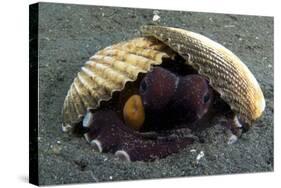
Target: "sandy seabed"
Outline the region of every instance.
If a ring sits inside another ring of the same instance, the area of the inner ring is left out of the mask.
[[[55,184],[95,182],[155,178],[190,176],[221,174],[273,171],[273,52],[273,17],[231,15],[174,11],[158,11],[143,9],[135,9],[58,4],[40,3],[39,8],[39,131],[38,139],[39,143],[39,181],[40,185]],[[184,28],[204,35],[222,44],[231,50],[246,64],[256,77],[260,84],[265,96],[267,105],[262,118],[254,124],[253,128],[236,143],[232,145],[227,145],[225,132],[219,125],[202,132],[206,142],[192,145],[181,152],[153,162],[124,162],[109,154],[101,154],[94,151],[86,142],[84,138],[74,137],[62,132],[61,127],[62,120],[61,113],[64,99],[71,83],[82,65],[97,51],[112,44],[139,36],[139,27],[144,24],[151,23],[155,13],[161,17],[158,21],[161,25]],[[198,162],[195,158],[201,153],[205,154]]]

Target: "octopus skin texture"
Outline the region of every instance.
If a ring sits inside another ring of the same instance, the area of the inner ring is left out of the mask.
[[[143,100],[144,108],[145,106],[146,111],[150,111],[153,112],[158,111],[158,112],[166,108],[169,103],[170,103],[173,96],[177,88],[178,82],[179,80],[177,76],[165,69],[158,67],[156,67],[143,78],[140,84],[139,91],[140,94]]]
[[[88,128],[89,131],[84,135],[87,139],[96,150],[100,152],[109,152],[114,154],[120,158],[124,160],[131,161],[149,161],[165,157],[170,154],[177,152],[184,148],[188,145],[193,143],[194,139],[193,137],[179,137],[171,135],[164,135],[153,133],[154,132],[148,133],[149,132],[143,133],[135,131],[124,124],[114,111],[108,110],[104,111],[99,111],[95,113],[90,112],[85,116],[89,116],[87,121],[84,122],[83,126]]]
[[[204,117],[204,116],[209,110],[212,106],[213,98],[213,90],[209,85],[207,80],[202,76],[193,74],[184,76],[178,76],[168,70],[160,67],[155,67],[153,71],[147,74],[143,79],[140,84],[139,92],[142,98],[145,110],[148,115],[147,119],[154,119],[149,126],[150,130],[153,127],[164,124],[163,121],[168,123],[167,127],[172,124],[177,124],[181,123],[188,124],[193,124],[197,121]],[[157,119],[153,118],[149,118],[149,114],[156,115],[160,117],[168,117],[168,119],[163,118]],[[162,129],[160,127],[155,129]]]

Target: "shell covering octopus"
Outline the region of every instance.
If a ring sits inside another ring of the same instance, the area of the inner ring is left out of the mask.
[[[63,130],[84,135],[87,141],[99,152],[112,153],[124,160],[131,161],[150,161],[161,158],[180,151],[189,145],[199,140],[195,133],[210,126],[211,119],[219,114],[227,118],[226,128],[232,133],[228,143],[232,143],[251,127],[252,122],[261,116],[265,106],[263,94],[255,78],[244,64],[232,53],[217,43],[201,35],[180,29],[158,26],[144,26],[143,32],[148,37],[133,39],[132,41],[116,44],[98,52],[87,62],[75,79],[66,97],[63,111],[64,119]],[[239,80],[242,84],[236,84]]]

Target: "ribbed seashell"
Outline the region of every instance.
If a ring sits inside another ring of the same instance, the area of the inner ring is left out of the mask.
[[[261,89],[256,79],[244,63],[228,49],[206,37],[196,33],[181,29],[176,28],[148,25],[150,26],[143,26],[141,30],[145,37],[136,38],[126,42],[122,42],[104,49],[98,52],[87,61],[73,82],[64,101],[63,114],[64,121],[63,128],[66,131],[71,130],[72,125],[80,121],[80,117],[84,115],[87,109],[97,109],[102,101],[106,101],[111,99],[113,92],[122,90],[128,81],[135,81],[140,73],[148,73],[153,65],[161,65],[163,57],[171,58],[178,54],[184,58],[188,64],[198,71],[199,74],[206,76],[209,80],[211,85],[221,96],[221,97],[242,120],[250,124],[259,117],[260,117],[265,107],[265,100]]]
[[[148,25],[141,28],[141,32],[146,36],[153,36],[164,43],[171,48],[185,59],[187,63],[197,70],[199,74],[206,76],[209,80],[212,87],[220,94],[222,99],[227,102],[233,111],[244,121],[250,124],[255,120],[260,117],[265,107],[265,100],[261,89],[256,79],[244,63],[228,49],[216,42],[202,35],[182,29],[176,28],[157,26]]]
[[[98,52],[87,61],[72,83],[65,99],[63,109],[63,130],[67,131],[71,129],[73,124],[80,122],[80,117],[84,115],[87,109],[95,109],[99,107],[101,101],[107,101],[111,99],[113,92],[122,90],[128,81],[135,81],[137,78],[139,73],[145,73],[150,71],[152,65],[158,65],[162,63],[162,57],[172,57],[172,51],[166,45],[151,37],[140,37],[126,42],[122,42],[108,47]]]

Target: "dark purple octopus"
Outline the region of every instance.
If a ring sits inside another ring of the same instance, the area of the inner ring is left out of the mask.
[[[142,99],[146,115],[146,119],[142,130],[136,131],[124,124],[120,117],[113,110],[101,110],[94,113],[88,112],[84,118],[83,125],[88,131],[85,135],[86,139],[100,152],[110,152],[122,159],[130,161],[149,161],[165,157],[170,154],[178,152],[194,142],[198,138],[190,134],[193,129],[200,127],[201,121],[209,112],[212,106],[214,97],[214,91],[209,85],[207,80],[202,76],[193,74],[184,76],[179,76],[163,68],[156,67],[142,79],[139,88],[139,93]]]
[[[149,125],[149,129],[155,128],[158,129],[162,129],[165,124],[167,129],[172,128],[168,126],[180,125],[182,121],[186,125],[192,126],[197,121],[202,119],[212,106],[213,96],[213,90],[209,85],[207,80],[202,76],[194,74],[189,75],[185,76],[177,76],[173,73],[163,68],[157,67],[150,73],[141,81],[140,86],[139,92],[142,98],[145,109],[148,115],[151,114],[154,116],[159,114],[159,117],[168,117],[166,118],[160,118],[147,117],[151,123],[147,125]],[[161,128],[157,127],[158,125],[162,126]]]

